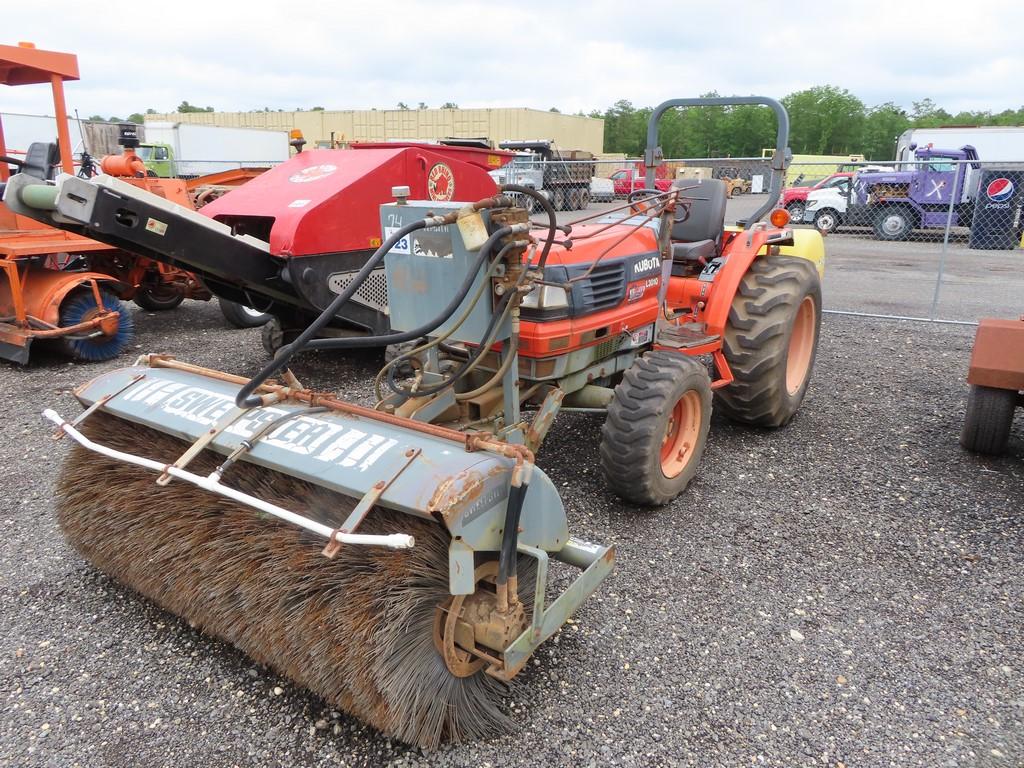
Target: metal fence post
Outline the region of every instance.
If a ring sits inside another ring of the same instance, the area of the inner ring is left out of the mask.
[[[962,162],[957,164],[957,173],[952,186],[943,241],[938,268],[935,288],[929,314],[929,320],[935,321],[943,278],[945,265],[949,244],[950,233],[958,189],[960,188],[960,178],[964,171],[964,166]]]

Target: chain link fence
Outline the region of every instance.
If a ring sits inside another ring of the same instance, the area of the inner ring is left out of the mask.
[[[788,209],[793,227],[818,228],[826,238],[825,310],[832,312],[878,317],[968,323],[989,315],[1018,316],[1024,308],[1024,160],[990,161],[961,150],[951,151],[926,149],[918,152],[914,160],[895,162],[794,162],[785,173],[776,205]],[[591,176],[588,194],[557,194],[560,211],[592,209],[626,198],[630,192],[646,187],[643,162],[632,158],[539,161],[523,157],[503,169],[499,179],[541,188],[555,185],[553,167],[583,166]],[[721,178],[728,186],[727,224],[743,221],[765,203],[775,177],[768,158],[668,158],[656,170],[656,187],[665,188],[684,179]]]
[[[1024,288],[1021,205],[1024,201],[1024,161],[981,161],[971,151],[926,149],[919,151],[914,160],[889,163],[853,163],[842,166],[805,164],[799,175],[788,173],[779,203],[788,210],[793,221],[820,229],[827,237],[828,267],[826,309],[843,312],[954,322],[975,322],[980,315],[1019,315]]]
[[[913,159],[896,162],[793,162],[785,173],[776,205],[789,211],[792,226],[818,229],[826,238],[825,311],[855,315],[969,323],[988,315],[1017,316],[1024,308],[1024,216],[1024,160],[993,161],[977,157],[972,151],[923,149]],[[498,183],[514,183],[545,191],[568,222],[573,211],[593,211],[625,199],[630,193],[646,187],[644,162],[635,158],[581,158],[579,153],[558,153],[547,159],[521,151],[511,164],[491,173]],[[665,160],[657,167],[655,185],[662,189],[689,179],[722,179],[728,186],[727,224],[745,220],[765,203],[775,180],[770,158],[678,158]],[[268,168],[276,162],[170,161],[169,174],[188,178],[242,168]]]

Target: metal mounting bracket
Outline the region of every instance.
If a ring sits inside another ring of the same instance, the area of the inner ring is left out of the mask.
[[[329,559],[333,559],[340,550],[342,545],[337,536],[341,534],[349,534],[354,533],[381,496],[387,489],[417,457],[422,451],[417,448],[410,448],[404,452],[404,460],[390,477],[376,482],[362,497],[341,526],[332,531],[329,542],[321,553]]]

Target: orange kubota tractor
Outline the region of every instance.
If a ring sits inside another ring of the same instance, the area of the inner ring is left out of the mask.
[[[786,211],[772,211],[770,223],[759,220],[772,209],[778,194],[770,194],[751,220],[725,225],[726,187],[720,180],[681,181],[674,188],[638,190],[624,215],[600,214],[560,227],[560,236],[545,235],[544,255],[520,306],[516,350],[521,389],[542,412],[538,426],[561,407],[607,409],[602,458],[608,481],[621,495],[639,503],[661,504],[678,494],[695,472],[708,430],[712,393],[719,409],[736,421],[772,428],[787,423],[801,404],[812,369],[821,314],[820,280],[824,249],[818,232],[789,229]],[[395,195],[435,203],[477,199],[496,190],[484,171],[490,152],[420,145],[305,152],[207,207],[204,217],[99,176],[92,184],[73,177],[53,186],[26,185],[9,188],[6,200],[30,215],[156,259],[197,271],[215,294],[264,300],[276,318],[264,327],[264,344],[280,360],[294,354],[299,339],[312,348],[348,348],[392,345],[419,339],[393,333],[396,304],[423,298],[408,293],[431,287],[421,279],[395,286],[371,250],[352,250],[349,241],[377,246],[397,225],[385,221],[382,235],[368,239],[365,224],[379,209],[383,186],[409,181],[417,188],[395,187]],[[495,393],[478,395],[480,373],[501,368],[511,357],[488,350],[478,354],[454,391],[459,410],[431,398],[432,387],[420,386],[412,396],[396,381],[396,373],[423,365],[402,351],[378,381],[400,399],[395,410],[420,420],[451,419],[506,426],[510,404]],[[779,186],[787,163],[788,115],[776,101],[754,97],[668,101],[652,118],[645,161],[651,180],[658,164],[657,119],[666,109],[682,106],[762,104],[774,109],[780,126],[772,184]],[[410,256],[446,256],[448,246],[421,234],[399,247]],[[466,353],[445,342],[440,354],[459,370]],[[60,218],[32,208],[35,194],[53,203]],[[507,184],[502,189],[520,197],[529,192]]]

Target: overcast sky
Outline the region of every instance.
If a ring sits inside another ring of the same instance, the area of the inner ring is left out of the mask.
[[[31,40],[40,48],[77,53],[82,80],[67,85],[68,110],[119,117],[148,108],[170,112],[183,100],[221,110],[395,107],[396,103],[439,105],[450,100],[464,107],[513,106],[591,111],[625,98],[640,106],[714,90],[722,94],[782,96],[814,85],[831,84],[848,89],[870,105],[892,100],[909,108],[912,101],[928,97],[949,110],[999,110],[1024,106],[1024,4],[1019,0],[976,0],[972,2],[755,2],[618,1],[481,3],[380,0],[376,2],[277,2],[221,0],[112,4],[53,0],[11,3],[5,8],[3,44]],[[46,86],[1,88],[0,111],[53,114]]]

